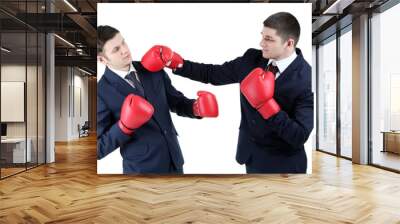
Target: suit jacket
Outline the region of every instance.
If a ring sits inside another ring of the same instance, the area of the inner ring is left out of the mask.
[[[241,119],[236,158],[238,163],[251,166],[264,173],[305,173],[307,166],[307,160],[304,148],[304,144],[307,140],[313,128],[313,95],[311,87],[311,67],[304,59],[300,49],[296,49],[297,58],[279,75],[275,82],[275,87],[274,98],[281,107],[281,111],[267,120],[263,119],[257,110],[252,107],[246,99],[243,94],[240,94],[241,108]],[[242,56],[221,65],[205,64],[185,60],[182,68],[177,69],[174,73],[187,78],[205,83],[210,83],[214,85],[222,85],[235,83],[239,83],[256,67],[266,68],[268,63],[268,59],[263,58],[261,50],[249,49]]]
[[[194,117],[192,108],[194,101],[185,97],[182,93],[178,91],[172,86],[171,81],[165,71],[153,72],[148,71],[138,62],[133,62],[145,92],[144,96],[122,78],[107,68],[103,76],[98,83],[97,96],[97,158],[101,159],[119,147],[123,160],[123,173],[168,173],[172,162],[175,167],[182,169],[184,161],[177,137],[178,134],[174,126],[170,115],[170,111],[174,112],[181,116]],[[119,128],[118,123],[120,116],[120,110],[126,96],[131,93],[144,97],[155,109],[152,118],[146,123],[135,131],[132,136],[124,134]]]

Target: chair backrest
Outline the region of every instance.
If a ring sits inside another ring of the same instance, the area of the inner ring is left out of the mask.
[[[89,129],[90,128],[89,121],[85,121],[84,126],[83,124],[82,129]]]

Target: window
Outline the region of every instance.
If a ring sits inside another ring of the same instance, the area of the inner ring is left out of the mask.
[[[1,121],[6,133],[2,133],[2,138],[0,146],[0,179],[37,166],[41,164],[45,163],[45,60],[45,35],[34,28],[2,12],[0,12],[0,20],[2,20],[0,32],[1,58],[0,56],[1,105],[0,108],[2,116]],[[8,2],[1,2],[0,6],[18,6],[17,8],[13,7],[22,15],[27,12],[32,13],[41,12],[44,1],[25,2],[6,1]]]
[[[370,101],[371,107],[371,122],[372,152],[371,156],[373,164],[393,169],[400,170],[400,131],[400,102],[399,98],[400,94],[400,66],[398,58],[400,47],[397,43],[400,37],[400,33],[392,27],[397,27],[400,16],[400,5],[397,5],[381,13],[374,15],[371,19],[371,46],[371,97]]]
[[[336,43],[335,36],[333,36],[331,41],[319,46],[318,51],[318,95],[318,110],[319,116],[318,129],[319,127],[318,136],[318,149],[321,150],[332,153],[336,153],[336,83]]]
[[[345,157],[352,158],[352,36],[351,25],[348,29],[343,31],[343,33],[340,37],[340,145],[340,154]]]

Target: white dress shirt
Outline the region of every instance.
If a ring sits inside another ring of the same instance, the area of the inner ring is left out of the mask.
[[[267,65],[267,66],[271,63],[276,66],[277,66],[279,70],[275,75],[275,79],[277,79],[281,73],[283,73],[286,68],[296,59],[297,55],[295,51],[288,57],[283,59],[276,61],[272,59],[270,59]]]
[[[137,80],[140,82],[139,78],[135,69],[133,65],[131,64],[128,71],[117,70],[109,67],[109,69],[119,76],[123,79],[134,88],[135,88],[134,84],[129,80],[125,78],[126,76],[127,75],[131,73],[132,72],[134,72],[135,75]]]

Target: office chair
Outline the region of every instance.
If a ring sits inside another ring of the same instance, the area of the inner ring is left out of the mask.
[[[79,138],[82,137],[87,137],[89,134],[90,124],[89,126],[89,121],[85,121],[85,123],[80,127],[79,123],[78,126]]]

